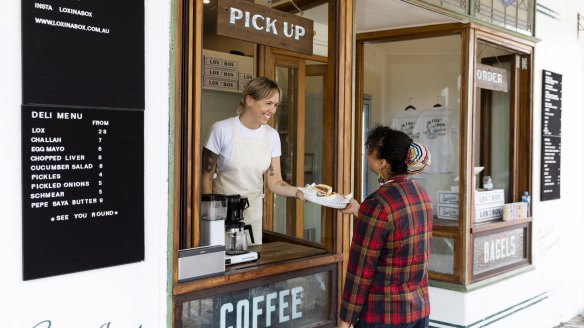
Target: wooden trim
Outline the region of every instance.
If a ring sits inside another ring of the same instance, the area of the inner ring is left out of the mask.
[[[450,23],[446,24],[442,24],[405,28],[371,32],[359,33],[356,37],[356,41],[367,41],[382,42],[402,40],[411,40],[419,38],[424,38],[442,36],[461,33],[468,28],[468,24],[458,23]]]
[[[309,259],[300,259],[283,263],[267,265],[262,267],[243,270],[240,272],[222,275],[174,285],[173,290],[173,295],[179,295],[199,291],[224,285],[231,285],[239,282],[255,280],[283,273],[301,270],[313,267],[336,263],[342,260],[342,255],[333,254],[314,257]]]
[[[474,80],[475,62],[477,48],[475,30],[469,28],[463,35],[462,39],[463,57],[461,72],[462,79],[461,84],[461,110],[460,114],[461,130],[461,143],[459,163],[459,171],[461,179],[459,182],[461,205],[460,212],[461,220],[459,221],[461,225],[460,235],[462,251],[461,249],[461,255],[458,259],[461,269],[459,283],[467,286],[471,280],[470,274],[472,267],[472,242],[470,229],[472,225],[473,215],[474,180],[472,167],[474,167],[475,157],[474,150],[476,125],[475,118],[476,113],[475,102],[475,84]]]
[[[326,272],[330,272],[334,280],[334,276],[336,273],[336,267],[333,263],[327,265],[312,267],[305,269],[286,272],[277,275],[273,275],[260,280],[252,280],[235,283],[228,285],[220,286],[216,288],[201,290],[175,296],[175,301],[178,303],[188,302],[192,300],[201,299],[223,294],[239,290],[259,287],[273,283],[318,273]]]
[[[358,202],[362,202],[361,196],[363,187],[362,172],[365,168],[363,167],[361,158],[362,154],[364,141],[361,137],[363,132],[362,125],[363,127],[363,113],[364,81],[364,42],[358,41],[356,45],[356,64],[355,62],[356,72],[355,112],[354,145],[354,169],[353,174],[355,183],[354,184],[354,197]]]
[[[500,31],[490,28],[474,23],[470,23],[470,27],[475,30],[477,39],[489,40],[489,42],[502,46],[509,49],[512,49],[518,52],[529,53],[533,52],[533,47],[535,46],[535,42],[521,38],[515,36],[505,32]]]
[[[189,137],[190,142],[189,147],[191,153],[192,162],[189,166],[189,171],[191,175],[189,178],[191,185],[189,189],[192,194],[190,208],[192,223],[192,246],[199,246],[199,227],[200,207],[199,207],[201,191],[201,179],[200,181],[202,160],[200,151],[201,147],[201,139],[198,134],[201,132],[201,108],[202,86],[202,63],[203,59],[202,54],[203,6],[201,2],[196,1],[194,27],[191,31],[194,31],[194,46],[192,52],[192,64],[193,66],[192,75],[189,76],[192,82],[192,91],[193,95],[192,102],[189,103],[189,108],[192,126],[190,126]]]
[[[519,163],[520,149],[523,150],[521,146],[519,137],[521,127],[519,123],[520,117],[520,108],[519,104],[520,98],[518,95],[520,85],[519,80],[520,76],[518,73],[518,69],[516,59],[517,55],[513,55],[511,58],[511,70],[509,88],[513,91],[510,95],[510,118],[509,116],[510,124],[509,128],[510,130],[509,159],[509,199],[514,202],[520,200],[521,195],[518,186],[521,179],[519,169]]]
[[[181,154],[180,142],[181,138],[181,108],[183,88],[182,81],[182,60],[183,10],[182,1],[177,1],[176,13],[175,56],[175,79],[174,128],[175,133],[174,137],[173,158],[174,163],[173,180],[174,186],[172,196],[174,200],[173,204],[172,235],[173,240],[171,252],[172,256],[171,261],[171,265],[173,269],[172,276],[172,280],[173,286],[178,281],[177,262],[180,237],[180,216],[181,178],[180,172]]]
[[[332,185],[341,193],[345,194],[351,192],[351,142],[352,118],[352,87],[353,45],[354,41],[353,18],[354,0],[330,0],[329,5],[329,45],[328,49],[329,65],[329,73],[331,77],[332,107],[336,111],[334,116],[333,145],[334,151],[333,156],[332,175],[327,176],[334,181]],[[333,222],[340,224],[334,228],[335,233],[333,251],[342,255],[343,264],[339,263],[339,284],[338,295],[341,295],[341,289],[346,275],[345,268],[348,257],[350,244],[350,222],[348,215],[344,215],[339,211],[333,214]]]
[[[291,51],[278,48],[270,48],[273,54],[286,56],[308,60],[317,61],[325,63],[327,62],[328,58],[323,56],[317,55],[312,55],[294,52]]]
[[[510,226],[521,225],[527,223],[532,222],[532,217],[526,218],[518,219],[511,221],[498,221],[475,225],[470,229],[473,234],[481,233],[487,231],[495,230],[505,228]]]
[[[519,172],[523,172],[522,179],[519,180],[518,185],[519,192],[528,191],[533,198],[532,180],[533,168],[533,96],[533,83],[532,79],[533,65],[533,54],[527,54],[521,56],[520,60],[527,60],[527,69],[518,68],[519,83],[519,87],[521,91],[519,95],[519,122],[520,126],[519,137],[519,141],[523,156],[519,157],[519,162],[517,168]],[[530,210],[533,217],[532,207]]]

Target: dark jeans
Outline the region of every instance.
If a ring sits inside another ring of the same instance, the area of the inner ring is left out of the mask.
[[[429,324],[429,317],[426,317],[414,322],[406,324],[370,324],[363,322],[359,321],[355,326],[355,328],[428,328]]]

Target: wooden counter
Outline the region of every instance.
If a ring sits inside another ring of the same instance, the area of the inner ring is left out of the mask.
[[[327,252],[322,249],[309,247],[300,245],[283,242],[271,242],[259,245],[250,246],[250,250],[259,253],[259,259],[255,261],[226,266],[226,273],[236,270],[281,262],[297,259],[301,259],[313,256],[325,254]]]

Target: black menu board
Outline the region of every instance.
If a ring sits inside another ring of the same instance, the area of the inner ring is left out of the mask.
[[[140,261],[144,258],[144,0],[105,0],[99,1],[77,0],[49,0],[38,2],[22,0],[22,115],[23,249],[23,279],[27,280]]]
[[[561,150],[561,127],[562,75],[548,71],[543,70],[542,79],[542,142],[541,163],[542,167],[541,174],[541,201],[556,199],[560,199],[560,188],[561,176],[560,172]]]
[[[47,0],[39,2],[22,0],[23,103],[70,105],[144,109],[144,11],[143,0],[102,0],[98,1],[78,0]]]

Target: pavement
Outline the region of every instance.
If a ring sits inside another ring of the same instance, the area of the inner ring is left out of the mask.
[[[561,324],[560,325],[555,327],[556,328],[583,328],[584,326],[584,317],[580,316],[577,316],[569,321]]]

